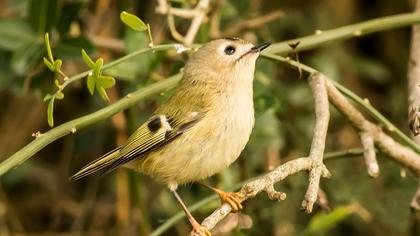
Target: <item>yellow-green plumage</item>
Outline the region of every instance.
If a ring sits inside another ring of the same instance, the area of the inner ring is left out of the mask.
[[[183,77],[174,94],[169,100],[158,108],[150,119],[137,129],[123,146],[91,163],[72,177],[79,178],[98,170],[111,171],[117,167],[124,166],[149,175],[167,184],[171,189],[175,189],[177,185],[200,180],[219,172],[231,164],[238,157],[248,141],[254,122],[254,112],[252,96],[252,84],[255,65],[255,61],[259,54],[251,43],[238,39],[222,39],[209,42],[192,55],[185,67]],[[227,51],[228,47],[234,47],[234,55]]]

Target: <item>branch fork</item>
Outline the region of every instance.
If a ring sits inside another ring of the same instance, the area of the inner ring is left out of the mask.
[[[274,184],[283,180],[289,176],[302,171],[309,171],[309,185],[303,201],[302,206],[308,213],[312,212],[313,206],[318,197],[320,177],[329,178],[331,174],[323,163],[323,157],[325,146],[325,142],[329,119],[329,107],[327,89],[325,83],[325,77],[321,74],[317,73],[310,76],[309,80],[309,84],[313,93],[315,106],[316,120],[313,139],[309,156],[300,158],[286,162],[260,178],[245,184],[239,192],[244,196],[242,202],[254,197],[261,192],[265,191],[270,199],[280,201],[285,200],[287,195],[274,189]],[[229,204],[223,204],[220,208],[216,210],[202,222],[202,226],[210,230],[214,228],[216,224],[226,217],[232,210]],[[193,232],[189,235],[194,235]]]

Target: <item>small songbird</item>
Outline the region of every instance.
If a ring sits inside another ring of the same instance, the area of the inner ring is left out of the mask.
[[[253,90],[253,82],[256,60],[262,50],[268,47],[271,43],[265,43],[255,46],[250,42],[237,38],[224,38],[208,42],[192,54],[183,71],[183,77],[171,98],[157,109],[150,118],[131,135],[125,144],[112,150],[83,168],[70,179],[79,179],[100,170],[107,173],[121,166],[127,167],[150,176],[166,184],[173,193],[188,217],[194,231],[202,235],[210,235],[210,232],[195,220],[175,190],[180,185],[200,181],[221,171],[227,167],[238,158],[249,139],[254,123]],[[242,210],[240,194],[227,192],[208,186],[206,186],[218,193],[222,201],[230,204],[233,210]]]

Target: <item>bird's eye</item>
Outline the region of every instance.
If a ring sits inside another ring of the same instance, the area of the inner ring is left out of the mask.
[[[231,46],[227,46],[224,51],[226,55],[233,55],[234,54],[236,50],[235,47]]]

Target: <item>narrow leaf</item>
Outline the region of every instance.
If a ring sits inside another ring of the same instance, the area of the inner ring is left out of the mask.
[[[139,18],[136,16],[127,12],[123,11],[122,13],[121,11],[120,17],[121,21],[132,29],[136,31],[144,31],[148,29],[147,25]]]
[[[99,80],[98,82],[100,86],[106,89],[110,88],[114,86],[116,81],[115,80],[113,77],[109,76],[101,76],[100,78],[99,76]]]
[[[45,43],[46,47],[49,60],[52,62],[54,61],[52,54],[52,53],[49,40],[49,33],[47,33],[49,32],[45,33],[44,40],[45,38]]]
[[[47,112],[48,123],[50,127],[53,127],[54,126],[53,111],[54,101],[54,97],[53,97],[49,100]]]
[[[87,78],[87,86],[90,93],[92,95],[94,94],[95,84],[95,77],[93,75],[89,75]]]
[[[95,64],[92,59],[91,59],[87,53],[83,48],[81,52],[82,53],[82,57],[85,62],[88,66],[89,68],[93,69],[95,65]]]
[[[107,95],[106,91],[103,87],[99,86],[96,87],[98,92],[104,101],[105,100],[107,102],[109,102],[109,99]]]
[[[314,216],[309,223],[308,227],[305,229],[305,233],[310,234],[321,234],[326,232],[332,228],[336,226],[341,222],[343,221],[353,213],[352,209],[348,206],[339,206],[341,207],[337,207],[332,211],[328,213],[319,213]]]

